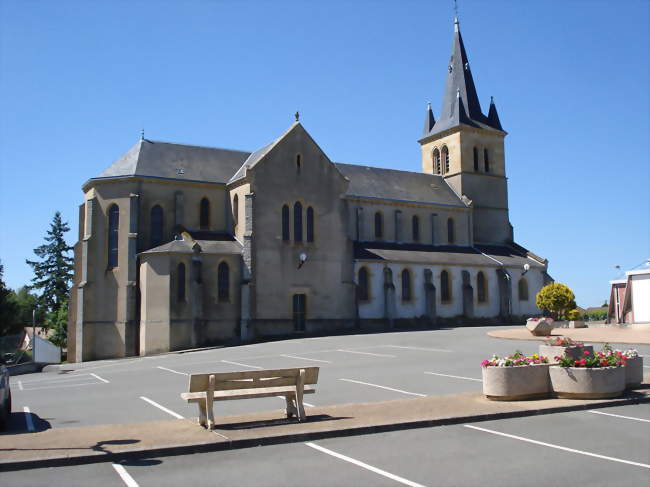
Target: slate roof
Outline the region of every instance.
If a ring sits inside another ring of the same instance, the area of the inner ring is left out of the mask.
[[[462,124],[479,128],[503,130],[493,100],[490,107],[489,117],[484,115],[481,109],[468,58],[460,31],[458,19],[454,20],[454,34],[451,57],[448,67],[448,72],[444,96],[439,117],[429,132],[424,134],[423,138],[439,133]]]
[[[441,176],[421,173],[349,164],[335,163],[340,172],[350,181],[346,196],[384,199],[407,202],[430,203],[460,207],[466,207],[465,203],[458,197]]]
[[[524,254],[510,247],[504,246],[480,246],[468,247],[445,245],[408,244],[385,242],[354,242],[354,259],[367,260],[380,260],[394,262],[409,262],[436,265],[471,265],[497,267],[503,265],[507,267],[522,267],[526,262],[533,268],[543,269],[544,265],[528,257]]]
[[[197,239],[193,241],[189,240],[175,240],[143,252],[140,254],[167,253],[180,253],[184,254],[193,253],[193,244],[198,243],[201,248],[201,254],[241,254],[243,246],[235,240],[205,240]]]
[[[225,149],[186,145],[147,140],[139,141],[121,157],[95,179],[134,176],[143,176],[217,183],[226,183],[248,157],[251,153]],[[183,174],[178,174],[180,168]]]

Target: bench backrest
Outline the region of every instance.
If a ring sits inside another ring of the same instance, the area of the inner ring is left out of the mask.
[[[250,371],[206,373],[198,374],[191,374],[189,381],[189,392],[202,392],[208,389],[209,376],[215,375],[215,391],[224,390],[249,389],[264,387],[274,387],[295,385],[301,369],[305,371],[305,385],[311,385],[316,384],[318,379],[319,367],[306,367],[300,368]]]

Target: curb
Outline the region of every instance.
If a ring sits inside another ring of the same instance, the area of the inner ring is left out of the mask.
[[[251,438],[221,442],[167,446],[102,454],[34,458],[29,460],[0,462],[0,472],[33,469],[82,465],[107,462],[116,463],[151,458],[242,449],[251,447],[284,444],[380,433],[404,430],[506,419],[545,415],[566,412],[605,408],[646,403],[650,403],[650,396],[641,396],[599,403],[562,406],[539,410],[535,409],[497,413],[493,413],[376,425],[356,427],[338,430],[298,433],[257,438]]]

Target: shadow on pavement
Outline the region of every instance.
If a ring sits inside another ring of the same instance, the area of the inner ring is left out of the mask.
[[[47,419],[39,417],[38,414],[21,412],[12,412],[8,419],[6,431],[0,432],[0,435],[17,434],[23,434],[44,431],[51,428],[51,424]],[[28,425],[29,417],[33,426],[33,431],[30,431]]]
[[[294,419],[282,418],[283,419],[267,420],[262,420],[249,422],[228,424],[217,424],[215,429],[220,430],[238,430],[272,426],[279,426],[291,424],[302,424]],[[351,419],[348,417],[335,417],[326,414],[307,416],[306,420],[303,424],[316,422],[341,420],[346,419]]]

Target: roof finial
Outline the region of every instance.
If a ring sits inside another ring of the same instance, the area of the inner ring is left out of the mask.
[[[457,98],[460,98],[460,90],[458,87],[457,92]]]
[[[295,114],[295,121],[297,122],[299,121],[299,117],[300,117],[299,111],[296,111]]]
[[[491,98],[490,103],[493,104],[494,104],[494,98],[493,96],[489,97]]]
[[[454,23],[454,30],[455,32],[459,32],[459,26],[458,13],[458,9],[457,0],[454,0],[454,10],[455,14]]]
[[[431,102],[427,102],[427,109],[431,109]]]
[[[140,140],[144,140],[144,128],[142,128],[141,131],[141,135]]]

